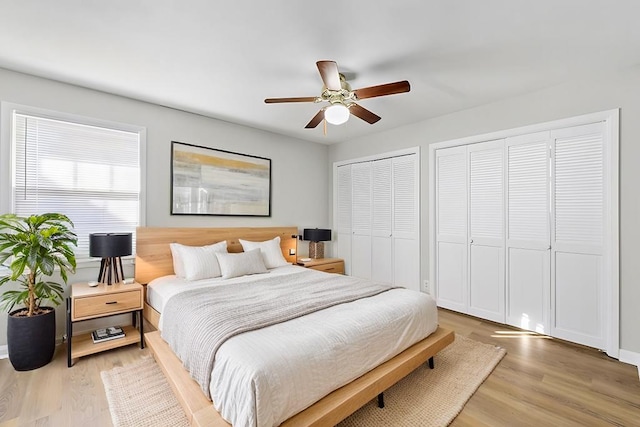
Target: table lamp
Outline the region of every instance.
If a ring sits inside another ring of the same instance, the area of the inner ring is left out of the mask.
[[[124,280],[124,276],[121,257],[132,254],[132,233],[94,233],[89,235],[89,247],[91,257],[102,257],[98,281],[110,285],[113,283],[118,283]]]
[[[323,242],[331,240],[331,229],[320,229],[317,228],[313,229],[303,229],[303,240],[309,241],[309,257],[313,259],[324,258],[324,246]]]

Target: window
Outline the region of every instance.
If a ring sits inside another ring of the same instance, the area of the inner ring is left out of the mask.
[[[88,234],[96,232],[133,232],[140,225],[142,169],[141,155],[144,142],[144,128],[117,124],[47,112],[31,112],[27,107],[11,110],[11,179],[10,210],[18,215],[27,216],[34,213],[57,212],[65,214],[73,221],[78,238],[76,253],[78,260],[89,258]]]

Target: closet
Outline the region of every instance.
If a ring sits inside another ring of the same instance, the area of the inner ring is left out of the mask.
[[[618,349],[617,176],[617,132],[611,132],[613,119],[596,120],[592,117],[582,117],[577,120],[547,124],[548,130],[526,132],[522,129],[497,133],[503,138],[489,139],[492,135],[436,145],[431,150],[431,271],[438,306],[601,349],[616,357]]]
[[[334,221],[336,233],[337,256],[344,259],[347,274],[372,280],[420,290],[419,200],[419,153],[417,149],[391,153],[371,158],[361,159],[334,164]]]

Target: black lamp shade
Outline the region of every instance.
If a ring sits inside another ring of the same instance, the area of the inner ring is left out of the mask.
[[[320,229],[316,228],[314,229],[303,229],[303,240],[308,241],[316,242],[327,241],[331,240],[331,229]]]
[[[91,257],[109,258],[127,256],[132,254],[132,233],[94,233],[89,235],[89,248]]]

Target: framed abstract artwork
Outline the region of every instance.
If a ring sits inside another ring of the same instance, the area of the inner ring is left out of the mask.
[[[271,186],[271,159],[199,146],[180,142],[172,141],[171,172],[171,215],[213,215],[236,216],[270,216],[271,200],[270,194]]]

